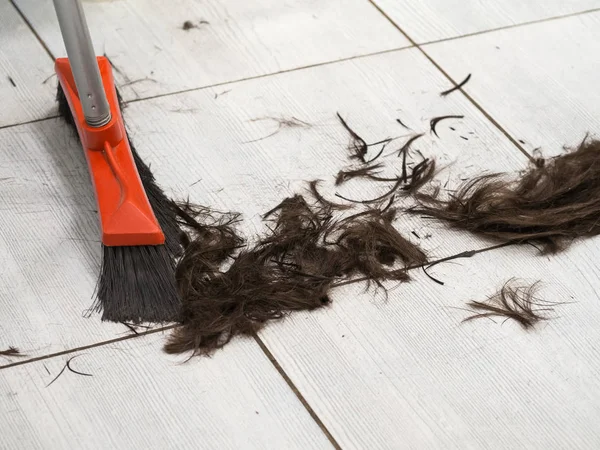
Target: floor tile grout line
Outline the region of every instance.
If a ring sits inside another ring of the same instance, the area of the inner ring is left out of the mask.
[[[60,356],[77,352],[84,350],[95,348],[114,343],[137,338],[149,335],[174,329],[181,325],[171,325],[168,326],[136,333],[134,333],[124,336],[112,339],[65,350],[44,355],[23,360],[18,361],[0,366],[0,370],[6,369],[27,364],[49,359]]]
[[[497,27],[464,34],[430,41],[427,41],[420,43],[413,42],[415,46],[423,46],[457,40],[490,33],[533,25],[542,23],[555,21],[559,20],[592,13],[600,12],[600,8],[589,9],[581,11],[534,20]]]
[[[532,21],[484,30],[467,34],[418,43],[411,38],[401,29],[395,23],[378,5],[369,0],[391,24],[401,32],[412,45],[352,56],[345,58],[296,67],[275,72],[215,83],[213,84],[158,94],[147,97],[132,99],[124,102],[125,105],[164,97],[234,84],[277,75],[345,62],[350,60],[367,58],[383,54],[392,53],[415,48],[422,52],[450,81],[456,85],[455,81],[420,47],[477,36],[504,30],[522,27],[535,24],[553,21],[596,12],[600,12],[600,8],[596,8]],[[18,7],[13,0],[9,0],[51,58],[55,61],[55,57]],[[0,130],[39,122],[60,117],[53,115],[32,120],[0,126]],[[464,95],[479,108],[482,113],[487,114],[468,94],[461,89]],[[531,157],[524,149],[519,148],[526,156]],[[486,115],[487,120],[492,120]],[[520,146],[517,141],[515,145]]]
[[[330,442],[336,450],[341,450],[342,448],[333,436],[332,434],[296,386],[264,342],[255,332],[253,336],[262,351],[280,375],[282,377],[314,421],[315,421]]]
[[[497,121],[470,95],[466,92],[464,88],[459,88],[458,90],[494,125],[513,145],[531,161],[534,161],[533,156],[527,152],[521,144]],[[376,0],[368,0],[392,25],[396,27],[399,32],[417,49],[457,88],[458,84],[421,46],[421,44],[417,44],[395,21],[388,16],[376,2]]]
[[[327,61],[304,66],[296,67],[275,72],[246,77],[234,80],[225,81],[207,85],[175,91],[163,93],[141,98],[137,98],[123,101],[124,106],[134,103],[143,102],[149,100],[209,89],[219,87],[260,79],[287,73],[340,63],[363,58],[402,51],[411,49],[414,46],[399,47],[365,54],[358,55],[331,61]],[[18,123],[5,125],[0,125],[0,130],[6,129],[61,117],[57,115],[50,116]],[[119,90],[122,87],[116,86]]]
[[[10,0],[11,5],[13,6],[21,18],[26,24],[30,30],[34,35],[52,60],[53,61],[56,59],[46,44],[41,37],[34,28],[33,26],[26,16],[21,10],[15,2],[15,0]]]
[[[358,55],[342,58],[335,60],[321,62],[282,70],[265,74],[250,76],[230,81],[224,81],[209,85],[194,88],[190,88],[163,94],[159,94],[147,97],[134,99],[125,102],[126,104],[135,103],[158,98],[201,90],[224,86],[228,85],[270,77],[297,71],[305,70],[323,66],[333,65],[358,59],[406,50],[413,48],[414,44],[410,44],[412,45],[399,47]]]
[[[51,115],[51,116],[35,119],[30,120],[23,122],[13,124],[5,125],[0,126],[0,130],[8,129],[12,128],[31,124],[50,120],[60,118],[60,116],[58,115]]]
[[[76,352],[87,349],[100,347],[104,345],[136,338],[160,332],[174,329],[182,325],[178,324],[168,326],[141,332],[108,340],[56,352],[27,359],[21,360],[6,364],[0,366],[0,370],[13,367],[48,359],[55,357]],[[495,250],[507,245],[501,244],[491,245],[491,246],[473,250],[468,250],[456,253],[455,254],[429,261],[426,264],[407,267],[406,270],[417,270],[432,265],[436,265],[458,255],[468,253],[475,253],[477,254]],[[353,283],[359,280],[348,280]]]
[[[341,450],[341,447],[331,432],[298,388],[266,344],[256,332],[252,335],[260,348],[296,396],[313,419],[324,433],[330,442],[336,449]],[[453,256],[464,255],[463,258],[470,258],[479,254],[499,249],[513,245],[513,243],[507,242],[508,243],[498,244],[492,246],[474,250],[461,252],[429,262],[427,264],[409,267],[405,270],[414,270],[423,269],[426,273],[426,267],[451,260]],[[361,280],[352,280],[350,284]]]
[[[600,8],[591,9],[543,19],[505,26],[457,36],[419,43],[415,41],[396,25],[394,21],[373,2],[369,0],[392,25],[399,30],[410,43],[410,45],[347,57],[334,60],[326,61],[263,74],[246,77],[230,81],[225,81],[209,85],[186,89],[125,101],[125,104],[133,103],[174,95],[200,90],[223,86],[236,83],[258,79],[267,78],[272,76],[324,66],[359,59],[416,48],[422,51],[419,47],[422,46],[465,38],[478,35],[540,23],[557,20],[600,11]]]
[[[154,99],[233,84],[258,79],[267,78],[271,76],[323,66],[390,53],[416,48],[433,64],[456,86],[456,83],[421,47],[485,34],[503,30],[517,28],[535,24],[553,21],[596,12],[600,12],[600,8],[595,8],[552,17],[484,30],[467,34],[418,43],[405,32],[372,0],[368,0],[410,43],[411,45],[332,60],[286,69],[280,71],[263,74],[191,88],[159,94],[147,97],[124,101],[125,105]],[[14,0],[10,0],[12,5],[53,61],[55,57],[19,7]],[[56,118],[60,116],[54,115],[33,120],[0,126],[0,130]],[[491,121],[500,128],[499,124],[470,96],[464,90],[459,90]],[[525,150],[506,131],[500,130],[531,160],[531,155]]]
[[[167,326],[154,329],[104,341],[102,341],[53,353],[18,361],[0,366],[0,370],[11,367],[18,366],[67,354],[87,349],[94,348],[113,343],[136,338],[155,333],[174,329],[182,325],[178,324]],[[470,253],[478,254],[499,249],[513,244],[508,243],[497,244],[473,250],[467,250],[443,257],[431,260],[424,264],[406,267],[407,271],[420,269],[441,263],[461,254]],[[352,282],[338,285],[341,286],[345,284],[351,284],[359,280],[348,280]],[[339,286],[332,286],[335,288]]]

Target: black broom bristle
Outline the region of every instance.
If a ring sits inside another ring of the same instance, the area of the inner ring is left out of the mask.
[[[120,322],[167,322],[177,319],[180,308],[180,302],[177,291],[174,273],[174,258],[182,254],[180,239],[182,232],[178,224],[172,200],[168,198],[156,182],[151,170],[140,157],[128,136],[127,136],[137,170],[150,204],[165,237],[165,246],[135,246],[113,247],[103,246],[103,257],[93,310],[102,312],[102,320]],[[65,94],[60,83],[58,83],[57,96],[59,115],[75,130],[75,123]],[[122,99],[117,89],[120,107],[122,111]]]
[[[165,244],[169,252],[172,257],[177,257],[182,255],[183,249],[180,244],[180,237],[182,232],[178,224],[176,214],[172,204],[172,200],[168,198],[164,192],[157,184],[152,173],[149,168],[143,161],[135,149],[130,139],[129,143],[138,172],[150,204],[152,208],[165,237]]]
[[[174,272],[174,264],[166,246],[103,246],[103,254],[100,278],[98,285],[96,301],[92,309],[97,312],[102,312],[102,321],[139,323],[144,322],[155,322],[159,323],[175,321],[179,320],[181,303],[178,296]]]

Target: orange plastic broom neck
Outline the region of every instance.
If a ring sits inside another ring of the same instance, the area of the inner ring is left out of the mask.
[[[58,58],[55,63],[55,69],[71,110],[86,157],[96,195],[102,233],[102,241],[105,246],[117,246],[158,245],[164,244],[165,238],[149,202],[134,161],[121,114],[110,63],[106,57],[97,57],[98,63],[103,84],[110,107],[112,118],[106,125],[96,128],[87,124],[76,88],[68,58]]]

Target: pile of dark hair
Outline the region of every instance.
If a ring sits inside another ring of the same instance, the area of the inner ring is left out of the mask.
[[[343,218],[335,219],[330,206],[318,204],[310,205],[303,196],[297,195],[284,200],[263,217],[272,224],[272,231],[251,247],[244,247],[236,254],[243,242],[234,231],[235,216],[227,215],[213,218],[210,223],[189,221],[192,237],[177,267],[177,280],[183,302],[182,326],[175,330],[166,347],[167,351],[173,353],[191,350],[197,353],[207,353],[224,345],[236,334],[253,334],[268,320],[280,318],[291,311],[310,310],[327,305],[330,301],[330,291],[340,280],[350,280],[355,276],[379,284],[386,280],[406,281],[409,277],[406,270],[408,266],[426,262],[425,254],[415,245],[402,236],[392,225],[397,210],[391,207],[384,209],[372,208]],[[220,267],[229,259],[233,261],[224,271]],[[183,205],[192,217],[190,205]]]
[[[412,212],[426,215],[447,222],[451,226],[499,240],[521,243],[529,242],[541,245],[543,253],[554,253],[562,249],[576,238],[600,234],[600,141],[585,139],[575,150],[549,159],[539,158],[532,162],[531,167],[517,177],[510,179],[504,174],[483,175],[467,181],[448,199],[440,199],[438,194],[420,194],[418,198],[420,203]]]

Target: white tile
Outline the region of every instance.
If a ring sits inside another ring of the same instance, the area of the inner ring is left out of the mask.
[[[52,60],[13,6],[9,1],[1,1],[0,6],[0,97],[1,101],[0,114],[0,127],[38,119],[56,114],[56,108],[54,104],[55,90],[55,79],[48,79],[54,72]]]
[[[164,354],[161,348],[167,336],[156,334],[0,370],[0,431],[3,449],[129,449],[134,448],[157,449],[173,448],[222,449],[324,449],[332,447],[323,433],[274,367],[253,340],[237,341],[211,358],[194,359],[186,363],[182,357],[174,358]],[[71,357],[70,368],[92,376],[79,375],[66,370],[51,384]]]
[[[581,12],[600,7],[600,0],[511,0],[493,1],[471,0],[425,0],[417,2],[406,0],[374,0],[376,4],[416,42],[421,43],[451,38],[484,31]]]
[[[563,152],[564,145],[571,146],[577,145],[587,133],[598,136],[598,118],[600,114],[600,94],[596,88],[600,63],[593,55],[600,53],[600,12],[515,29],[500,31],[450,42],[429,45],[424,48],[450,75],[459,81],[469,72],[473,76],[464,89],[514,137],[525,142],[525,146],[529,151],[539,147],[547,155]]]

